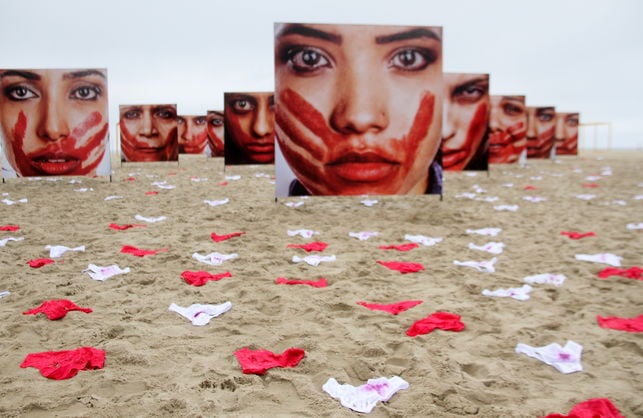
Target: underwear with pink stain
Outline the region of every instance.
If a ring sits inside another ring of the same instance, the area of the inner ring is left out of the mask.
[[[579,254],[575,255],[576,260],[593,262],[606,264],[610,265],[614,267],[621,267],[621,260],[624,258],[610,253],[601,253],[599,254]]]
[[[78,251],[85,252],[85,247],[84,245],[72,248],[66,246],[60,245],[48,245],[44,248],[50,251],[49,256],[51,258],[59,258],[65,253],[69,251]]]
[[[469,249],[484,251],[493,254],[500,254],[504,251],[505,244],[501,242],[489,242],[480,246],[473,243],[469,243],[468,246]]]
[[[583,347],[579,344],[569,339],[563,348],[558,343],[554,343],[541,347],[533,347],[526,344],[518,343],[515,349],[515,353],[521,353],[533,358],[537,359],[555,368],[560,372],[566,374],[581,371],[583,370],[581,362],[582,351]]]
[[[93,312],[91,308],[83,308],[78,306],[70,300],[63,299],[57,300],[54,299],[43,302],[40,306],[29,310],[22,313],[25,315],[34,315],[39,313],[43,313],[51,320],[57,320],[66,316],[67,312],[72,311],[79,311],[87,313]]]
[[[495,268],[494,266],[498,259],[494,257],[490,260],[486,261],[466,261],[462,262],[454,259],[454,264],[460,266],[472,267],[479,271],[491,273],[495,272]]]
[[[215,304],[193,304],[187,307],[183,307],[173,303],[169,306],[169,311],[175,312],[187,319],[195,326],[202,326],[207,325],[210,321],[212,319],[219,316],[228,311],[232,308],[232,303],[228,301],[221,304],[213,305]]]
[[[100,281],[104,281],[116,275],[121,274],[130,273],[130,268],[121,269],[118,265],[104,266],[98,266],[93,264],[89,264],[87,269],[83,271],[88,273],[93,280]]]
[[[389,261],[390,262],[378,260],[377,263],[391,270],[399,271],[402,274],[418,272],[424,270],[425,268],[421,263]]]
[[[398,315],[398,314],[416,306],[424,302],[420,300],[409,300],[390,304],[384,304],[372,303],[361,301],[359,301],[356,303],[371,310],[379,310],[387,312],[394,315]]]
[[[209,253],[211,254],[202,255],[198,253],[195,253],[191,256],[196,260],[203,263],[214,266],[220,265],[224,262],[238,257],[238,254],[234,253],[230,254],[224,254],[216,252]]]
[[[263,374],[269,369],[277,367],[296,367],[305,355],[305,350],[298,348],[290,348],[286,350],[281,354],[276,354],[270,351],[261,349],[257,350],[252,350],[248,348],[242,348],[234,353],[241,367],[244,374]]]
[[[293,256],[292,259],[293,263],[299,263],[304,262],[312,266],[318,266],[322,262],[333,262],[337,260],[335,255],[328,256],[312,255],[303,257]]]
[[[295,280],[287,279],[284,277],[278,277],[275,281],[276,284],[297,285],[306,285],[319,288],[323,288],[328,286],[327,280],[325,278],[321,278],[317,281],[307,280]]]
[[[435,312],[427,317],[417,321],[407,330],[406,334],[409,336],[414,337],[418,335],[427,334],[436,329],[439,329],[449,331],[459,332],[465,329],[465,324],[460,319],[462,316],[448,312]]]
[[[104,367],[105,355],[105,351],[91,347],[81,347],[74,350],[69,350],[54,352],[29,353],[19,367],[23,368],[32,367],[39,369],[42,376],[52,379],[59,380],[69,379],[77,375],[80,370],[100,369]]]
[[[643,315],[639,315],[638,317],[629,318],[615,317],[605,317],[597,316],[597,321],[601,327],[630,332],[643,332]]]
[[[433,246],[443,241],[443,238],[439,237],[433,238],[435,237],[430,237],[423,235],[419,235],[405,234],[404,239],[408,241],[426,246]]]
[[[366,384],[355,387],[349,384],[339,384],[336,379],[330,378],[322,387],[323,390],[335,399],[339,399],[342,406],[349,408],[357,412],[366,413],[370,413],[379,402],[388,402],[394,394],[400,390],[409,388],[409,383],[397,375],[391,378],[382,377],[374,379],[369,379]]]

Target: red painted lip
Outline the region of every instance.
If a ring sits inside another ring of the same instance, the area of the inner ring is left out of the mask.
[[[164,150],[164,148],[162,147],[137,147],[136,149],[135,147],[135,152],[146,153],[153,154],[158,153]]]
[[[448,169],[456,166],[463,162],[467,158],[468,154],[469,154],[467,150],[459,149],[454,150],[443,150],[442,163],[444,169]]]
[[[334,160],[327,164],[328,169],[337,176],[345,180],[355,182],[378,182],[397,173],[400,167],[398,162],[385,157],[375,152],[358,153],[350,152]]]
[[[196,146],[184,146],[183,149],[185,153],[190,154],[198,154],[203,152],[204,150],[200,148],[202,147]]]
[[[270,143],[271,144],[252,144],[247,146],[247,148],[251,153],[256,154],[263,154],[274,153],[274,144]]]
[[[81,160],[72,156],[57,154],[49,154],[43,155],[34,158],[29,161],[30,165],[39,172],[48,174],[49,175],[63,175],[75,171],[81,164]]]

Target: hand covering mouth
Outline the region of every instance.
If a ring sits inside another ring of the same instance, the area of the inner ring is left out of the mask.
[[[514,139],[510,134],[504,131],[498,131],[489,133],[489,141],[488,141],[490,148],[496,146],[503,147],[512,143]]]

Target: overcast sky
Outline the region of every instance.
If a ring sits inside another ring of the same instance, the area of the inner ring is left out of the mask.
[[[525,94],[529,105],[553,105],[560,111],[579,111],[583,122],[612,122],[614,147],[643,149],[643,1],[633,0],[247,0],[0,0],[0,68],[52,68],[99,67],[108,69],[110,110],[113,136],[118,116],[118,105],[138,103],[176,103],[183,114],[198,114],[223,107],[223,91],[273,91],[273,22],[388,24],[442,26],[444,37],[444,72],[490,72],[492,94]],[[591,146],[594,139],[585,131],[585,143]],[[605,131],[599,131],[599,144],[606,141]]]

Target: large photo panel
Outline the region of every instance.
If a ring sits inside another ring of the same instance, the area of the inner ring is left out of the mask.
[[[275,101],[274,92],[226,92],[224,96],[224,105],[225,165],[273,164],[275,156],[274,149]]]
[[[284,23],[275,23],[276,163],[276,197],[299,195],[426,194],[442,194],[442,171],[438,156],[441,138],[442,112],[442,31],[441,27]]]
[[[444,170],[452,171],[473,170],[487,170],[489,154],[488,143],[488,130],[490,110],[489,81],[489,74],[461,73],[444,73],[443,119],[442,132],[442,163]]]
[[[111,173],[109,145],[108,94],[107,69],[83,68],[79,69],[0,69],[0,143],[2,147],[2,178],[69,175],[84,176],[107,176]]]
[[[121,152],[121,162],[151,162],[178,161],[178,153],[179,149],[177,137],[177,104],[145,104],[141,105],[119,105],[119,117]]]
[[[489,126],[489,163],[494,164],[508,164],[518,162],[521,155],[526,152],[527,140],[526,141],[527,121],[527,114],[526,99],[524,95],[492,95],[490,99],[491,107]]]
[[[180,115],[177,117],[178,131],[179,154],[193,154],[211,156],[208,140],[207,123],[207,115]]]
[[[556,124],[556,114],[555,107],[551,106],[528,106],[527,145],[527,158],[534,159],[547,159],[552,158],[554,150],[554,140]]]
[[[207,133],[210,150],[210,155],[213,157],[224,157],[224,114],[223,110],[207,110]]]
[[[556,128],[555,137],[556,155],[578,155],[578,135],[580,119],[580,114],[575,112],[556,112]]]

